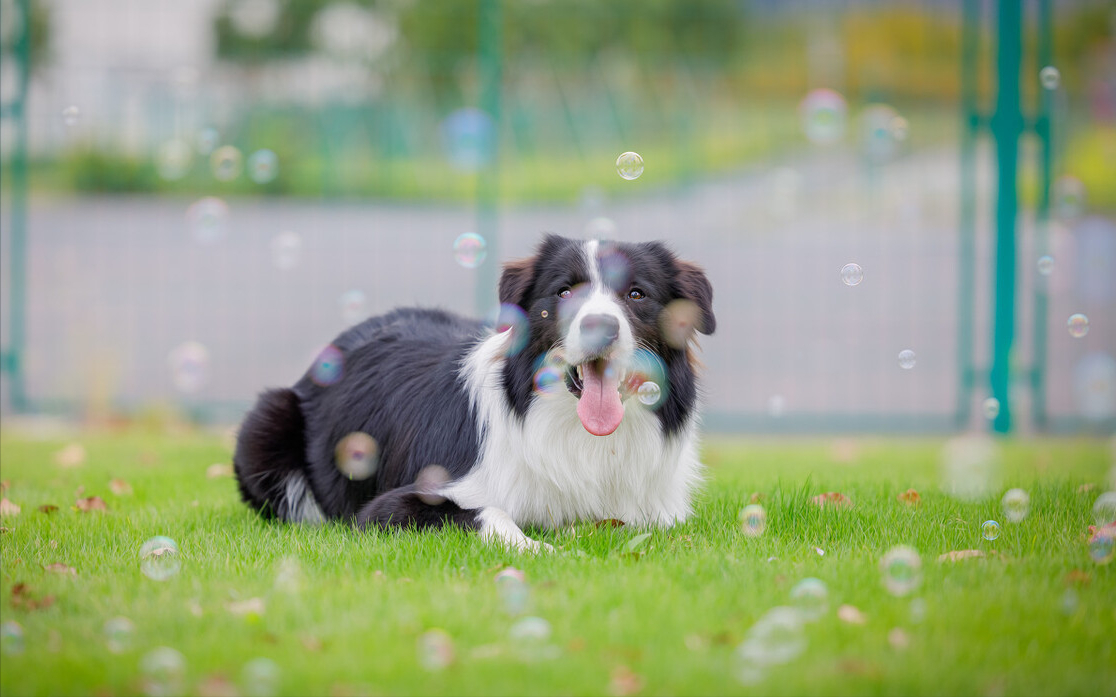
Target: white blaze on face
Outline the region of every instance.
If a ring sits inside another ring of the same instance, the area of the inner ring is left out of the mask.
[[[577,369],[582,385],[582,391],[577,410],[583,425],[590,433],[600,436],[608,435],[615,431],[623,418],[624,410],[619,389],[631,363],[635,344],[631,328],[617,297],[604,281],[600,261],[598,240],[586,241],[583,250],[590,280],[587,294],[571,320],[564,343],[568,362]],[[590,315],[614,319],[618,327],[618,338],[602,352],[599,338],[586,331],[583,324]]]

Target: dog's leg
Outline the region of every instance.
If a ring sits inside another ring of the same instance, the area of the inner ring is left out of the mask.
[[[446,525],[454,525],[464,528],[478,531],[482,539],[490,543],[497,543],[522,552],[554,551],[550,545],[528,538],[507,513],[496,508],[463,509],[451,500],[420,491],[416,485],[412,484],[385,492],[364,506],[358,513],[357,524],[362,527],[374,525],[384,528],[403,528],[413,526],[419,529],[436,529]]]

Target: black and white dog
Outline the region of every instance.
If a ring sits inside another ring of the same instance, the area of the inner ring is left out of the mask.
[[[502,314],[496,327],[435,310],[405,309],[367,320],[341,334],[293,389],[266,390],[240,428],[234,462],[240,492],[245,501],[266,516],[294,522],[343,518],[361,525],[435,527],[450,524],[478,530],[482,537],[521,549],[538,549],[539,543],[525,536],[520,526],[554,527],[580,520],[616,519],[639,526],[667,526],[687,518],[702,468],[697,455],[697,386],[692,332],[713,333],[712,287],[699,267],[679,259],[660,242],[634,244],[572,240],[548,234],[530,258],[506,264],[498,287]],[[340,459],[354,457],[372,465],[356,478]],[[354,452],[342,452],[350,435],[361,436]]]

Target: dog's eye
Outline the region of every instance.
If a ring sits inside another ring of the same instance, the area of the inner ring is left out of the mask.
[[[569,288],[564,288],[558,292],[558,297],[563,298],[568,298],[572,296],[572,290]]]
[[[645,297],[643,292],[637,288],[632,288],[628,294],[628,298],[632,300],[641,300]]]

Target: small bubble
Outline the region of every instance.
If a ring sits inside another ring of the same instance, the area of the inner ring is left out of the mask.
[[[787,406],[786,399],[782,394],[776,394],[769,397],[767,406],[769,415],[774,418],[780,418],[785,414]]]
[[[986,520],[981,526],[981,533],[984,540],[993,541],[999,538],[1000,532],[1000,524],[994,520]]]
[[[616,169],[620,176],[626,180],[634,180],[640,177],[644,171],[644,163],[643,159],[638,153],[632,152],[624,152],[616,159]]]
[[[260,149],[251,154],[248,160],[248,168],[250,177],[256,184],[265,184],[272,181],[277,177],[279,164],[277,155],[272,151],[268,149]]]
[[[271,239],[270,248],[273,265],[280,270],[290,270],[298,265],[302,249],[302,239],[296,232],[285,231],[277,234]]]
[[[661,390],[658,384],[650,381],[645,381],[638,387],[638,398],[641,403],[648,406],[654,406],[659,403],[661,396]]]
[[[21,654],[25,651],[24,632],[22,627],[17,621],[9,620],[0,624],[0,649],[4,654],[13,655]]]
[[[521,614],[525,611],[529,601],[530,591],[521,571],[510,569],[504,569],[496,575],[495,581],[499,595],[506,613],[513,616]]]
[[[182,179],[189,171],[193,158],[193,152],[188,143],[177,139],[172,139],[161,144],[156,153],[156,169],[160,177],[169,181],[176,181]]]
[[[1100,494],[1094,503],[1092,510],[1095,522],[1098,527],[1103,527],[1116,525],[1116,491],[1110,491]]]
[[[990,397],[984,400],[982,404],[982,410],[985,418],[989,420],[994,420],[998,415],[1000,411],[1000,404],[998,400]]]
[[[242,154],[235,146],[227,145],[216,149],[210,154],[210,164],[213,175],[218,181],[230,181],[237,178],[241,173],[243,162]]]
[[[1083,338],[1088,334],[1089,328],[1089,320],[1087,316],[1081,313],[1077,313],[1070,316],[1067,322],[1067,327],[1071,336],[1075,338]]]
[[[132,645],[135,629],[134,625],[128,618],[120,616],[107,620],[103,628],[107,647],[110,652],[119,654],[129,650]]]
[[[445,669],[453,662],[455,653],[452,639],[448,633],[440,629],[431,629],[422,634],[418,641],[418,661],[427,671],[439,671]]]
[[[1093,561],[1098,564],[1107,564],[1111,562],[1116,554],[1116,528],[1110,527],[1106,527],[1097,530],[1089,542],[1089,554]]]
[[[848,263],[842,267],[840,273],[843,283],[848,286],[857,286],[863,281],[863,271],[861,265],[854,263]]]
[[[1060,72],[1055,66],[1046,66],[1040,70],[1039,78],[1043,88],[1049,90],[1054,90],[1058,88],[1060,83]]]
[[[1060,217],[1070,219],[1080,216],[1084,210],[1086,195],[1085,185],[1080,179],[1071,175],[1062,175],[1054,182],[1053,202],[1055,210]]]
[[[203,155],[208,155],[213,152],[217,146],[219,139],[219,133],[215,128],[209,127],[201,130],[198,134],[196,142],[196,148],[199,153]]]
[[[701,331],[702,320],[701,311],[698,305],[692,301],[685,299],[675,299],[666,305],[659,315],[659,328],[665,342],[673,348],[682,350],[686,347],[696,331]]]
[[[1018,523],[1023,521],[1029,513],[1030,503],[1029,495],[1022,489],[1014,488],[1006,491],[1001,501],[1003,513],[1006,521],[1012,523]]]
[[[165,581],[176,575],[181,570],[181,560],[178,547],[174,540],[165,536],[156,536],[149,539],[142,545],[139,555],[143,574],[152,580]]]
[[[827,145],[835,143],[843,138],[846,126],[847,105],[843,96],[831,89],[821,88],[812,91],[806,95],[799,107],[803,128],[808,140],[816,145]]]
[[[801,614],[794,607],[774,607],[748,630],[745,640],[737,647],[737,659],[758,666],[778,665],[788,663],[800,655],[806,649],[806,639],[803,632]]]
[[[358,289],[350,289],[342,294],[339,298],[338,302],[341,309],[342,318],[345,323],[350,325],[358,323],[366,318],[366,297],[364,292]]]
[[[536,372],[534,376],[534,382],[535,390],[543,394],[559,394],[564,388],[564,374],[557,366],[549,364],[543,364]]]
[[[309,376],[314,383],[320,386],[329,386],[334,384],[342,377],[344,358],[343,353],[335,346],[329,345],[319,353],[309,371]]]
[[[1050,276],[1054,268],[1054,258],[1048,255],[1044,255],[1037,260],[1037,269],[1039,273],[1044,276]]]
[[[457,237],[453,244],[453,251],[458,264],[471,269],[479,267],[484,261],[487,255],[487,244],[484,238],[479,234],[468,232]]]
[[[195,202],[187,209],[186,216],[188,226],[192,235],[197,242],[204,244],[214,243],[223,237],[225,230],[225,226],[229,213],[228,205],[221,199],[214,197],[205,197]]]
[[[818,578],[806,578],[799,582],[791,591],[790,596],[793,606],[797,609],[804,620],[810,622],[820,619],[828,611],[828,591],[825,583]]]
[[[144,677],[143,682],[144,693],[151,697],[170,697],[184,693],[184,680],[186,672],[186,661],[181,653],[171,647],[158,647],[144,655],[140,663],[140,670]]]
[[[261,657],[253,659],[246,663],[241,672],[241,682],[245,697],[271,697],[277,693],[281,679],[281,671],[278,665],[270,659]]]
[[[909,370],[914,368],[916,364],[916,357],[915,352],[909,349],[903,349],[898,355],[898,362],[900,367],[905,370]]]
[[[80,110],[77,106],[71,105],[64,108],[61,113],[61,116],[63,124],[68,127],[73,127],[79,122],[81,115]]]
[[[616,223],[610,218],[602,216],[598,216],[589,220],[584,229],[584,234],[587,239],[596,240],[615,239],[618,229]]]
[[[179,345],[168,354],[168,364],[170,369],[172,382],[179,391],[186,393],[198,392],[208,381],[209,367],[209,352],[203,344],[194,341],[190,341]]]
[[[742,509],[738,517],[743,533],[749,537],[757,537],[763,534],[766,528],[767,518],[766,513],[762,505],[758,504],[749,504]]]
[[[539,617],[526,617],[521,619],[513,625],[509,631],[509,638],[516,642],[542,642],[548,640],[551,634],[551,627],[548,621]]]
[[[489,317],[497,334],[502,334],[510,331],[504,350],[504,355],[513,356],[517,354],[526,346],[529,336],[529,327],[527,315],[519,305],[505,303],[500,305]]]
[[[448,471],[443,466],[432,464],[421,469],[415,481],[416,494],[421,501],[431,506],[436,506],[445,502],[445,497],[440,493],[442,488],[449,482],[451,478]]]
[[[335,449],[335,462],[339,471],[350,480],[356,480],[361,481],[369,478],[377,471],[379,463],[379,448],[375,439],[363,432],[354,432],[347,435],[339,441]]]
[[[908,546],[901,545],[892,548],[880,559],[880,567],[884,586],[889,593],[895,596],[905,596],[918,588],[921,583],[921,559],[917,551]]]

